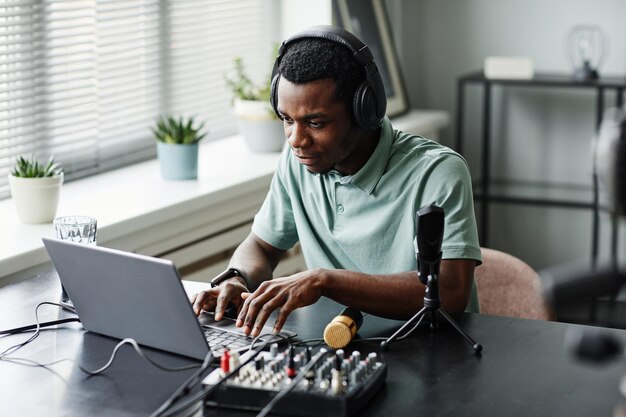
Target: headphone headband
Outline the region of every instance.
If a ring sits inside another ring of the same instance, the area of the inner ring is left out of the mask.
[[[378,128],[381,124],[386,110],[386,97],[383,83],[372,53],[368,47],[358,38],[353,34],[339,27],[319,25],[307,29],[294,35],[282,42],[273,68],[270,101],[274,110],[278,116],[277,104],[278,74],[280,62],[291,43],[303,39],[311,38],[328,40],[343,46],[350,50],[353,56],[365,69],[365,79],[356,89],[353,100],[353,111],[355,119],[360,127],[370,130]]]

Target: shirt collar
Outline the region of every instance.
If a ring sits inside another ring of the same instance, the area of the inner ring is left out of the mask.
[[[357,173],[352,176],[351,183],[368,194],[371,194],[382,176],[386,167],[390,155],[393,138],[393,129],[389,119],[385,117],[382,124],[380,138],[374,151],[366,163]]]

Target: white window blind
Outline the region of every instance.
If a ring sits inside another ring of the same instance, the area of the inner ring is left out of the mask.
[[[56,1],[0,0],[0,199],[9,196],[7,175],[17,155],[37,154],[42,160],[52,155],[64,166],[67,180],[154,157],[156,146],[149,129],[160,114],[195,116],[197,121],[205,121],[209,140],[234,133],[236,129],[230,106],[231,96],[224,83],[224,74],[232,68],[234,56],[242,56],[249,74],[257,80],[265,79],[271,69],[272,44],[278,37],[279,8],[275,1],[265,0],[107,0],[76,0]]]

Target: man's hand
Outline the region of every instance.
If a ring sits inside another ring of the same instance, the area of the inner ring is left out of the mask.
[[[313,304],[318,301],[322,294],[320,284],[323,270],[308,270],[288,277],[278,278],[262,283],[254,293],[243,293],[241,295],[245,301],[239,313],[236,325],[243,328],[244,333],[254,337],[258,336],[262,328],[272,312],[279,309],[277,318],[273,328],[274,333],[280,332],[289,314],[295,309]]]
[[[194,313],[199,316],[202,310],[215,311],[215,320],[221,320],[229,304],[235,305],[239,313],[243,303],[242,293],[246,293],[249,291],[243,283],[238,278],[234,277],[224,281],[218,286],[198,293],[190,297],[190,301],[193,306]]]

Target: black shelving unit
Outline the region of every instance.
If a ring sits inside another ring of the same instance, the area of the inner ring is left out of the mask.
[[[479,177],[474,186],[474,196],[481,206],[479,229],[481,245],[488,246],[489,221],[489,206],[491,202],[585,209],[592,210],[592,239],[591,258],[594,263],[597,258],[599,235],[599,207],[597,179],[594,173],[591,189],[572,184],[524,183],[517,181],[492,180],[490,163],[492,139],[490,130],[492,105],[491,101],[493,88],[511,86],[549,89],[554,88],[569,88],[593,90],[596,94],[596,107],[595,112],[596,130],[600,125],[605,105],[605,94],[607,90],[615,92],[615,105],[621,107],[623,103],[623,96],[626,85],[626,77],[602,78],[596,80],[586,81],[574,79],[571,75],[538,73],[531,79],[487,79],[481,70],[459,77],[457,87],[457,134],[455,146],[457,152],[463,154],[465,90],[470,85],[476,85],[483,88],[482,119],[482,137],[481,148],[482,160]],[[611,244],[613,255],[617,253],[617,219],[613,216]]]

